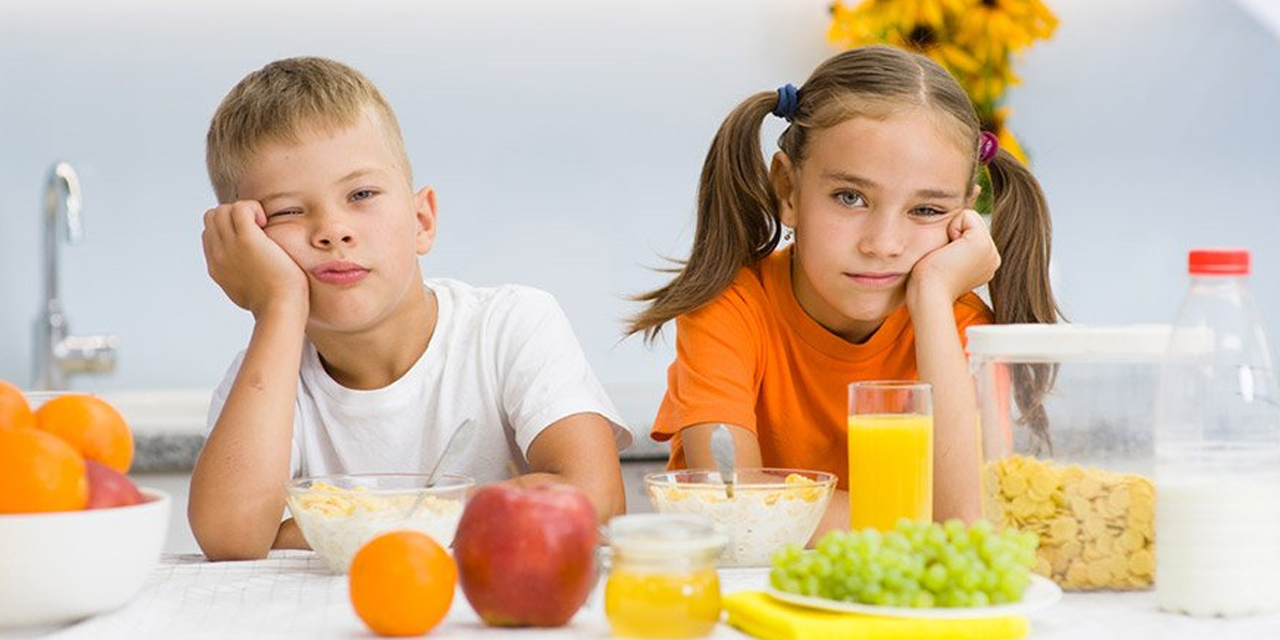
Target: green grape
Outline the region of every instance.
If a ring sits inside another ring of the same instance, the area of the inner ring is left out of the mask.
[[[908,607],[978,607],[1019,601],[1029,582],[1038,540],[1034,534],[995,530],[983,520],[967,527],[957,519],[936,525],[903,520],[891,531],[830,532],[821,538],[812,552],[806,552],[791,544],[774,553],[770,581],[774,589],[844,601]]]

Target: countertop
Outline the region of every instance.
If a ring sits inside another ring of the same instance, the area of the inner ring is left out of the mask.
[[[185,473],[191,470],[204,443],[209,392],[198,390],[177,390],[157,393],[125,393],[103,394],[105,398],[124,413],[133,431],[135,442],[135,456],[132,473]],[[648,437],[648,425],[633,421],[634,443],[619,455],[622,461],[666,461],[668,457],[668,444],[655,442]]]
[[[169,638],[372,638],[349,605],[346,577],[329,574],[311,552],[282,551],[262,561],[209,563],[197,555],[166,555],[154,570],[142,591],[124,608],[66,627],[0,632],[0,639],[43,638],[50,640]],[[1059,603],[1031,614],[1031,640],[1160,638],[1166,640],[1211,638],[1217,640],[1276,638],[1280,631],[1280,614],[1238,619],[1196,619],[1157,612],[1151,592],[1126,593],[1066,594]],[[447,618],[426,637],[441,640],[464,638],[607,638],[609,634],[598,589],[568,626],[556,629],[501,629],[482,625],[459,590]],[[767,580],[767,569],[721,569],[723,592],[762,588]],[[749,637],[722,623],[710,637],[739,639]]]

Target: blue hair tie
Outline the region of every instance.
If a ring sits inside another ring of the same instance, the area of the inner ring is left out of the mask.
[[[798,89],[793,85],[789,83],[777,89],[778,98],[777,103],[772,112],[773,115],[785,119],[790,123],[798,109]]]

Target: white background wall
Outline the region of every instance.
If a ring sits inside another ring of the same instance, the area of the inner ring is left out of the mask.
[[[671,345],[646,349],[636,338],[619,343],[620,319],[635,309],[624,298],[663,281],[648,268],[686,252],[692,231],[692,204],[703,154],[720,119],[745,95],[790,81],[797,84],[832,50],[825,44],[826,0],[421,1],[208,0],[5,0],[0,7],[0,378],[30,382],[31,329],[40,296],[40,196],[46,169],[59,158],[79,169],[85,195],[85,241],[62,251],[62,290],[75,333],[114,332],[122,341],[118,370],[108,377],[75,379],[75,386],[92,390],[213,386],[249,335],[249,316],[232,306],[205,274],[199,239],[201,214],[213,201],[203,167],[203,137],[216,103],[242,75],[278,57],[313,53],[349,61],[379,84],[399,114],[418,182],[436,187],[441,205],[438,248],[424,259],[424,272],[484,284],[514,281],[542,287],[558,295],[598,373],[631,420],[646,423],[660,398]],[[1210,0],[1050,0],[1062,23],[1056,38],[1035,48],[1017,67],[1026,82],[1011,94],[1015,130],[1030,150],[1055,212],[1055,287],[1071,320],[1092,323],[1169,321],[1184,291],[1185,250],[1194,245],[1245,245],[1255,250],[1255,284],[1273,339],[1280,339],[1279,165],[1272,156],[1280,144],[1280,40],[1233,3]]]

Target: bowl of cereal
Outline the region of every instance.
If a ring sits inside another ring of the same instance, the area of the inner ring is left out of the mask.
[[[424,532],[445,548],[451,544],[469,492],[475,485],[474,480],[465,476],[445,473],[433,486],[427,486],[428,474],[356,474],[306,477],[293,480],[288,484],[286,502],[290,512],[307,541],[330,570],[336,573],[346,573],[355,554],[366,542],[383,533],[395,530],[414,530]]]
[[[709,518],[730,540],[720,559],[721,566],[769,566],[773,552],[787,544],[805,545],[818,526],[836,485],[836,477],[831,473],[781,468],[742,468],[736,470],[736,479],[731,491],[722,481],[718,471],[697,469],[652,473],[645,476],[646,489],[655,510],[661,513],[693,514]]]

